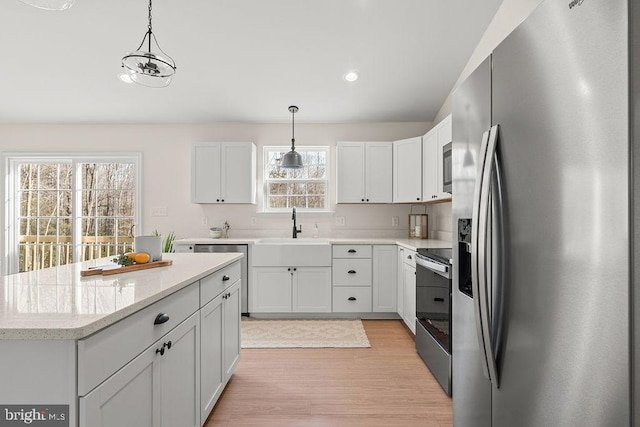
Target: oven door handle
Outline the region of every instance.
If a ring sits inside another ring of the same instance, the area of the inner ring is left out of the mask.
[[[435,272],[443,275],[448,278],[449,276],[449,267],[432,261],[417,255],[415,260],[416,264]]]

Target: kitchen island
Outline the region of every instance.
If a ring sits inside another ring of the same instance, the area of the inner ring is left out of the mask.
[[[163,258],[173,260],[170,266],[106,276],[81,277],[80,271],[110,262],[103,259],[6,276],[0,279],[0,402],[0,420],[10,417],[51,416],[69,426],[121,425],[202,425],[237,365],[240,355],[240,254],[165,254]]]

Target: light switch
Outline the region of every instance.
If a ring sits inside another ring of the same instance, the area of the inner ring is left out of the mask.
[[[151,216],[154,217],[160,217],[167,216],[167,207],[165,206],[161,206],[159,207],[153,207],[151,211]]]

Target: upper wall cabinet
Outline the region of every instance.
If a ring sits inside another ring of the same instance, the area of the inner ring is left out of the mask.
[[[337,203],[391,203],[393,195],[392,181],[393,177],[393,144],[389,142],[337,142]]]
[[[191,203],[239,203],[256,204],[256,145],[251,142],[197,142],[192,144],[191,159]]]
[[[422,137],[415,137],[393,142],[393,202],[398,203],[404,203],[419,202],[423,201],[422,194]]]
[[[452,141],[452,126],[451,115],[449,115],[428,132],[423,138],[423,199],[425,202],[450,200],[452,195],[443,191],[443,175],[444,149],[446,145]]]

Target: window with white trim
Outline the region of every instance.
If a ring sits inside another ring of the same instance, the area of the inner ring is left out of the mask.
[[[299,211],[327,211],[329,207],[329,146],[323,147],[296,147],[296,151],[301,155],[304,167],[299,169],[288,169],[280,167],[281,159],[290,149],[286,147],[264,147],[263,157],[264,161],[264,212],[270,212],[289,211],[293,206]]]
[[[5,246],[10,272],[27,271],[109,256],[132,250],[134,225],[139,224],[140,154],[126,155],[10,155],[5,156],[5,165],[7,169],[6,242]]]

